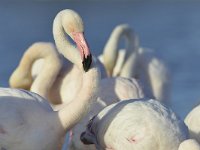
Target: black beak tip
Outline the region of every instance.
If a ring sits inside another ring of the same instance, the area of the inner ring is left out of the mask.
[[[83,63],[82,61],[84,71],[86,72],[90,69],[92,61],[92,55],[91,54],[89,55],[85,58],[84,56]]]
[[[80,136],[80,139],[83,144],[88,145],[93,144],[93,143],[87,140],[84,136],[86,133],[84,132],[82,132]]]

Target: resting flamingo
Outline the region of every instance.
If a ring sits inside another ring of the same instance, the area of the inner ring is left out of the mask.
[[[57,149],[60,139],[66,132],[68,130],[74,126],[87,112],[91,104],[96,98],[95,94],[96,94],[100,77],[100,72],[96,65],[94,59],[92,62],[92,57],[90,51],[86,42],[83,34],[84,30],[82,20],[76,12],[72,10],[67,9],[60,12],[67,15],[67,24],[65,24],[65,32],[75,41],[78,46],[79,52],[72,47],[71,49],[61,49],[59,50],[62,54],[79,68],[82,73],[82,85],[78,93],[74,99],[68,104],[58,111],[53,111],[50,105],[47,100],[34,93],[22,90],[13,89],[7,88],[0,88],[0,149],[19,150],[53,150]]]
[[[81,120],[72,130],[72,134],[70,138],[68,149],[71,150],[96,150],[95,146],[93,145],[85,145],[80,141],[80,137],[81,133],[85,130],[85,127],[90,119],[99,112],[105,107],[109,105],[117,102],[122,100],[143,98],[144,96],[143,92],[139,83],[134,79],[129,79],[121,77],[116,77],[118,78],[106,78],[101,80],[100,82],[99,89],[97,95],[97,100],[91,107],[91,109],[84,119]]]
[[[166,103],[169,104],[170,94],[170,78],[169,71],[167,67],[163,61],[156,56],[154,51],[150,49],[141,47],[139,45],[139,39],[137,35],[132,30],[129,26],[125,24],[121,24],[116,27],[113,31],[104,49],[103,53],[100,57],[100,59],[105,66],[106,69],[110,76],[120,76],[130,78],[132,77],[140,79],[143,85],[144,92],[147,96],[151,98],[153,97]],[[119,42],[123,36],[126,40],[126,49],[118,49]],[[167,99],[169,101],[164,101]]]
[[[191,138],[195,139],[196,140],[200,143],[200,120],[199,115],[200,117],[200,105],[198,105],[190,111],[186,117],[185,120],[184,120],[189,129],[190,137]]]
[[[144,98],[146,99],[130,100],[122,101],[108,106],[90,120],[85,131],[81,135],[81,139],[84,144],[94,144],[98,150],[123,150],[121,149],[128,150],[177,150],[180,143],[184,140],[188,138],[188,130],[186,126],[183,121],[178,118],[172,111],[172,110],[166,107],[156,100],[150,99]]]

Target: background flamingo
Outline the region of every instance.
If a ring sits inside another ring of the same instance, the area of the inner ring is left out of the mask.
[[[130,26],[125,24],[121,24],[116,27],[113,31],[104,49],[103,53],[100,57],[100,59],[105,66],[107,71],[110,76],[120,76],[129,78],[133,77],[138,79],[142,82],[143,86],[144,92],[147,96],[151,98],[155,98],[169,104],[170,94],[170,78],[169,71],[167,67],[163,62],[163,61],[157,58],[154,51],[146,48],[139,47],[139,39],[137,35],[132,30]],[[126,41],[126,49],[119,49],[119,45],[120,41],[123,37]]]

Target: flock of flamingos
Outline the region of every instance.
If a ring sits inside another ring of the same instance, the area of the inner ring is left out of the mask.
[[[129,25],[125,24],[118,25],[112,32],[109,39],[106,44],[102,54],[98,58],[93,55],[85,38],[83,20],[77,12],[69,9],[66,9],[59,12],[56,16],[53,22],[53,36],[56,44],[44,42],[35,43],[28,48],[24,54],[18,66],[11,76],[9,82],[11,88],[0,88],[0,150],[56,150],[60,149],[71,150],[173,150],[200,150],[200,106],[195,107],[186,117],[185,120],[181,120],[170,108],[170,82],[169,71],[165,65],[155,54],[153,50],[140,47],[138,37],[134,32]],[[126,43],[126,49],[120,49],[118,45],[123,38]],[[67,132],[70,138],[66,141],[65,136]],[[67,142],[67,146],[64,149],[62,144]],[[69,39],[74,41],[73,45]]]

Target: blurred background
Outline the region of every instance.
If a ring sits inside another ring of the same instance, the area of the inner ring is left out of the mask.
[[[72,0],[64,1],[54,0],[50,1],[46,0],[36,1],[31,0],[27,1],[14,1],[0,0],[0,85],[2,87],[8,87],[8,80],[12,72],[18,64],[24,52],[32,43],[40,41],[49,41],[53,42],[52,29],[52,23],[55,16],[60,10],[68,8],[76,10],[82,16],[85,23],[85,33],[91,49],[95,55],[99,55],[102,51],[107,40],[111,32],[116,25],[123,23],[128,23],[135,31],[139,35],[141,46],[155,49],[157,55],[166,62],[171,71],[172,89],[172,93],[171,97],[172,107],[182,118],[196,105],[200,102],[200,66],[199,62],[200,54],[200,1],[186,0],[152,0],[154,1],[148,0],[102,0]]]

